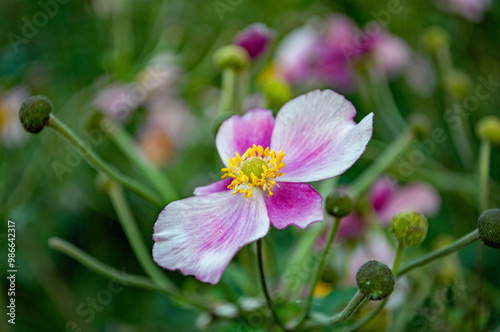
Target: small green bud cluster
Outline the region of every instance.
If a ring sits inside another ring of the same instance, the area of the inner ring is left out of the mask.
[[[222,47],[215,52],[213,56],[215,63],[222,69],[232,69],[235,71],[240,71],[250,66],[251,61],[247,52],[244,48],[234,45],[229,45]]]
[[[484,139],[488,140],[491,145],[500,145],[500,120],[498,117],[491,115],[492,116],[487,116],[483,118],[477,123],[476,130],[478,136]]]
[[[479,236],[483,243],[488,246],[494,248],[500,248],[500,209],[491,209],[482,213],[478,220],[478,228]]]
[[[271,78],[264,81],[261,86],[261,89],[266,99],[267,103],[267,108],[274,110],[278,110],[287,102],[293,97],[290,87],[287,82],[281,79],[275,78]]]
[[[375,301],[381,300],[389,296],[393,292],[395,283],[395,278],[391,269],[384,264],[377,261],[373,260],[365,263],[358,271],[356,277],[357,284],[361,292],[368,298]]]
[[[48,123],[50,118],[50,114],[52,107],[50,100],[44,96],[31,96],[24,101],[21,106],[19,113],[20,122],[26,131],[32,133],[37,133],[41,131]]]
[[[326,199],[325,206],[326,212],[335,217],[341,218],[346,216],[350,214],[353,208],[352,200],[347,194],[336,192],[329,195]]]
[[[399,243],[405,246],[412,247],[420,245],[426,237],[428,228],[428,222],[425,216],[417,212],[413,211],[411,212],[406,212],[400,213],[393,218],[391,225],[391,230],[394,235],[398,239]]]

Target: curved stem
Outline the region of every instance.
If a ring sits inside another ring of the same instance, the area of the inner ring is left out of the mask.
[[[394,161],[396,157],[410,145],[413,141],[413,133],[409,129],[404,132],[382,152],[376,160],[357,178],[351,186],[351,196],[354,198],[363,193],[384,170]]]
[[[180,198],[168,177],[164,174],[155,166],[149,162],[139,157],[135,151],[135,147],[132,139],[128,133],[121,127],[115,124],[113,124],[110,129],[108,126],[99,126],[99,128],[105,132],[109,137],[128,158],[132,162],[139,167],[144,174],[150,181],[150,183],[154,186],[165,202],[169,202],[177,200]]]
[[[348,328],[345,332],[351,332],[359,330],[359,329],[370,321],[378,315],[383,309],[388,301],[389,298],[387,297],[368,315],[355,324]]]
[[[303,322],[309,315],[312,304],[315,289],[319,281],[328,257],[330,253],[331,244],[332,245],[338,231],[340,224],[341,218],[334,218],[334,223],[328,239],[322,255],[316,271],[315,277],[308,296],[303,314],[297,325],[299,327]]]
[[[178,292],[177,287],[168,280],[160,269],[153,261],[151,255],[151,251],[147,249],[139,230],[132,212],[125,198],[122,190],[120,186],[113,182],[109,182],[109,186],[108,193],[119,219],[121,225],[136,257],[146,274],[159,286],[171,292]]]
[[[123,175],[109,165],[103,160],[92,150],[79,139],[74,132],[55,116],[51,114],[48,125],[58,133],[63,138],[75,148],[82,157],[93,167],[97,170],[100,171],[110,178],[120,183],[124,186],[158,207],[165,207],[161,200],[157,198],[157,195],[141,184]]]
[[[403,245],[400,243],[399,242],[393,265],[393,272],[397,277],[397,271],[399,267],[401,259],[404,249],[404,245]]]
[[[398,278],[408,273],[414,269],[429,263],[437,259],[450,254],[461,249],[466,246],[474,242],[480,238],[477,229],[457,240],[445,247],[423,256],[415,260],[404,267],[397,275]]]
[[[258,238],[257,243],[257,257],[261,286],[268,306],[275,321],[283,330],[288,331],[287,329],[277,315],[271,298],[269,294],[265,280],[265,276],[264,271],[262,255],[262,240]]]
[[[120,271],[98,260],[67,241],[56,237],[51,237],[48,242],[49,246],[61,252],[74,259],[87,268],[103,276],[116,281],[125,286],[131,286],[161,292],[180,302],[188,305],[201,311],[208,311],[208,308],[197,301],[188,300],[183,296],[179,294],[173,293],[168,290],[157,285],[149,279],[143,276],[125,273],[124,271]]]
[[[315,322],[305,323],[304,328],[307,329],[315,328],[323,326],[330,326],[338,324],[346,320],[352,316],[357,310],[363,302],[364,303],[367,299],[365,295],[364,295],[358,290],[355,295],[351,299],[345,308],[338,314],[333,317],[328,319],[317,317]]]

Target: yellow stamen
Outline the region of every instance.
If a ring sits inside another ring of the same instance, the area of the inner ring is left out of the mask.
[[[248,149],[241,157],[236,151],[234,158],[229,158],[228,167],[221,170],[226,173],[222,175],[222,179],[229,177],[234,178],[228,188],[235,190],[233,194],[238,193],[244,193],[247,198],[252,197],[252,191],[254,187],[262,187],[263,190],[268,192],[268,197],[273,194],[272,190],[276,182],[272,180],[285,174],[279,171],[286,166],[283,160],[285,155],[282,150],[277,154],[274,150],[270,150],[267,146],[266,150],[261,146],[252,145],[254,146]]]

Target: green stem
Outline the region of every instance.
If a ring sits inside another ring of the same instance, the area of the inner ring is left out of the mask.
[[[393,271],[394,275],[397,275],[397,271],[399,267],[401,259],[404,249],[404,245],[400,243],[399,242],[393,265]]]
[[[322,273],[328,257],[330,253],[330,249],[333,243],[339,228],[341,220],[341,218],[334,218],[334,223],[319,263],[317,268],[315,277],[309,293],[303,315],[299,322],[296,326],[300,326],[303,322],[309,315],[312,304],[312,301],[314,296],[314,292],[317,285],[321,278]]]
[[[262,255],[262,240],[258,238],[257,243],[257,257],[261,286],[268,306],[275,321],[283,330],[287,331],[287,329],[277,315],[271,298],[268,291],[265,278]]]
[[[129,134],[120,126],[114,124],[111,128],[104,126],[100,126],[100,129],[103,130],[118,147],[129,159],[133,163],[138,166],[145,175],[160,194],[165,202],[169,202],[177,200],[180,198],[168,177],[152,164],[139,157],[135,151],[135,146],[133,141]]]
[[[241,71],[238,75],[238,92],[236,100],[237,106],[237,110],[239,113],[243,113],[243,102],[247,96],[249,92],[249,71],[246,69]]]
[[[366,316],[358,322],[347,329],[345,332],[351,332],[360,330],[360,328],[367,324],[369,322],[379,314],[383,309],[388,301],[389,297],[387,297],[378,305],[376,309],[373,310],[370,314]]]
[[[161,292],[171,297],[178,302],[186,304],[201,311],[208,311],[208,308],[196,301],[188,300],[179,294],[173,293],[164,288],[160,287],[149,279],[143,276],[125,273],[124,271],[120,271],[98,260],[67,241],[56,237],[51,237],[48,242],[49,246],[61,252],[74,259],[87,268],[101,275],[110,279],[114,279],[124,286],[131,286]]]
[[[455,241],[451,244],[443,248],[430,253],[419,258],[410,263],[403,268],[397,275],[398,278],[408,273],[414,269],[421,266],[425,265],[437,259],[450,254],[461,249],[466,246],[474,242],[480,238],[477,229],[459,239]]]
[[[387,128],[392,131],[393,137],[408,127],[399,110],[394,100],[393,94],[390,89],[386,74],[384,71],[373,67],[370,71],[370,82],[374,95],[375,102],[378,106],[378,114],[383,116]]]
[[[372,164],[357,178],[351,186],[351,196],[354,198],[362,194],[385,169],[394,161],[396,157],[410,145],[413,141],[413,136],[411,130],[406,130],[393,142],[388,146]]]
[[[230,68],[225,68],[222,72],[222,88],[220,106],[220,114],[227,113],[234,113],[234,94],[236,74],[234,70]]]
[[[102,172],[111,179],[116,181],[158,207],[165,207],[162,201],[155,196],[157,195],[141,184],[123,175],[109,165],[96,154],[89,146],[84,144],[76,135],[74,132],[55,116],[51,114],[48,125],[58,133],[63,138],[78,151],[78,152],[89,164],[97,170]]]
[[[115,74],[119,77],[125,77],[130,67],[130,58],[133,47],[132,43],[134,39],[129,37],[132,33],[131,17],[133,12],[132,1],[127,0],[125,1],[112,1],[112,6],[114,6],[111,19],[111,33],[113,45],[114,66]]]
[[[177,287],[170,282],[152,259],[150,250],[146,247],[139,230],[132,212],[125,198],[121,187],[114,182],[110,182],[108,188],[108,193],[109,195],[121,225],[136,257],[145,272],[156,284],[172,293],[178,292]]]
[[[491,154],[491,146],[488,140],[482,138],[481,143],[479,159],[479,200],[478,205],[481,213],[487,210],[488,206],[489,186],[490,160]],[[485,246],[482,242],[478,249],[478,280],[477,285],[478,289],[477,296],[477,306],[478,310],[475,314],[476,326],[480,328],[480,314],[482,303],[482,294],[484,271],[485,251]]]
[[[304,328],[309,329],[316,328],[324,326],[330,326],[338,324],[346,320],[352,316],[357,310],[363,302],[364,303],[367,299],[365,295],[363,295],[359,289],[356,293],[343,310],[343,311],[331,318],[325,318],[318,316],[314,322],[309,322],[305,323]]]
[[[479,196],[479,203],[478,205],[481,213],[487,210],[488,206],[489,180],[490,162],[491,150],[491,146],[488,140],[482,138],[481,144],[479,160]]]
[[[463,167],[467,169],[470,167],[473,159],[473,154],[469,139],[466,130],[465,122],[466,120],[465,114],[463,114],[463,110],[459,108],[459,115],[461,119],[458,124],[458,128],[454,128],[450,129],[453,144],[457,150],[458,156]],[[457,98],[451,94],[446,86],[446,81],[453,71],[453,64],[449,45],[447,42],[444,47],[439,48],[436,52],[437,63],[441,77],[441,80],[445,86],[446,94],[446,108],[450,109],[457,106],[458,102]]]

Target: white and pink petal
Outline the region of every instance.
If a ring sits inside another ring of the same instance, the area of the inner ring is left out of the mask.
[[[290,225],[294,225],[300,228],[305,228],[311,223],[323,220],[324,216],[322,204],[322,197],[317,191],[308,184],[280,182],[276,184],[272,191],[274,193],[269,197],[265,198],[265,201],[270,221],[276,229],[282,229]]]
[[[285,161],[284,175],[277,180],[287,182],[308,182],[321,180],[337,176],[343,173],[356,162],[364,151],[372,135],[372,129],[373,113],[369,114],[358,125],[353,121],[356,111],[353,105],[342,96],[331,90],[316,90],[298,97],[285,104],[278,113],[271,140],[271,148],[278,152],[282,149],[285,154],[284,163]]]
[[[260,145],[265,148],[270,146],[271,137],[275,122],[271,110],[257,109],[248,112],[241,117],[236,115],[231,117],[222,123],[216,136],[216,145],[221,159],[224,165],[228,166],[228,159],[235,157],[236,151],[241,155],[254,145]]]
[[[214,193],[226,191],[231,190],[227,188],[231,183],[233,179],[231,178],[225,178],[227,179],[220,180],[206,186],[196,187],[194,191],[194,195],[205,195]]]
[[[247,198],[243,195],[231,195],[231,191],[225,191],[204,195],[196,196],[174,202],[170,204],[161,212],[155,225],[153,253],[153,257],[157,264],[169,270],[178,270],[187,275],[194,275],[200,281],[216,284],[220,279],[226,267],[240,248],[266,235],[270,226],[262,191],[254,191],[252,198]]]

